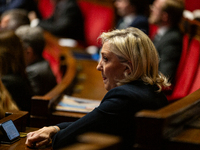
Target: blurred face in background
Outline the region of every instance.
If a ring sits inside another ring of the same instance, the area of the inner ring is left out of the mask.
[[[8,25],[10,18],[10,17],[11,16],[7,15],[3,17],[1,21],[0,28],[1,29],[6,29]]]
[[[119,16],[123,17],[130,14],[134,12],[134,7],[131,5],[129,0],[115,0],[114,5],[116,8],[117,12]]]
[[[155,0],[152,6],[151,7],[151,11],[149,19],[149,22],[152,24],[160,25],[162,22],[162,16],[163,12],[162,10],[165,0]]]

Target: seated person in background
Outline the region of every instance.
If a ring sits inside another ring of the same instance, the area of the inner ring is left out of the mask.
[[[19,110],[17,106],[13,100],[12,99],[9,93],[3,84],[1,80],[0,81],[0,119],[5,117],[5,113],[8,111],[13,111],[17,110],[15,111]]]
[[[159,69],[165,76],[169,78],[172,83],[175,76],[176,72],[179,62],[182,50],[182,44],[183,36],[179,28],[179,24],[182,17],[182,14],[184,9],[184,5],[182,0],[155,0],[151,8],[151,12],[149,20],[150,23],[158,26],[158,31],[153,40],[153,42],[159,54],[160,58]]]
[[[25,26],[20,26],[15,32],[16,34],[22,41],[24,49],[25,62],[27,67],[26,68],[26,72],[31,85],[33,90],[33,94],[36,95],[43,95],[47,93],[53,88],[56,86],[57,82],[48,62],[47,61],[43,59],[42,55],[45,45],[45,40],[43,34],[43,30],[39,27],[31,27],[28,25],[23,25]]]
[[[149,31],[148,17],[146,16],[145,15],[145,10],[147,10],[146,7],[150,5],[146,4],[145,5],[145,0],[116,0],[114,1],[114,5],[116,8],[117,14],[121,17],[116,26],[117,29],[124,29],[128,27],[134,27],[138,28],[148,35]]]
[[[53,1],[55,4],[55,9],[52,16],[49,18],[45,20],[41,20],[37,19],[37,17],[33,12],[29,14],[29,17],[31,21],[31,26],[33,26],[37,25],[48,31],[54,35],[60,37],[71,38],[77,40],[84,41],[84,23],[82,15],[80,10],[76,2],[76,0],[53,0]]]
[[[36,12],[38,16],[41,16],[37,7],[37,4],[35,0],[1,0],[0,3],[0,15],[6,11],[8,10],[15,9],[23,9],[27,11],[27,12],[34,11]]]
[[[6,88],[19,108],[21,110],[26,111],[30,111],[30,99],[31,101],[32,92],[31,87],[26,75],[25,70],[25,64],[23,52],[23,48],[19,38],[17,37],[13,31],[1,31],[0,34],[0,76],[3,83]]]
[[[23,25],[30,25],[30,21],[28,17],[28,15],[26,11],[22,9],[14,9],[6,11],[1,15],[1,19],[0,30],[14,30],[20,26]]]
[[[134,116],[136,112],[145,109],[158,109],[169,104],[165,96],[161,91],[163,86],[167,86],[169,84],[164,76],[158,72],[158,65],[159,61],[157,52],[153,44],[146,34],[139,29],[131,27],[126,29],[112,31],[107,33],[103,33],[100,37],[102,39],[103,47],[101,53],[102,57],[96,69],[101,72],[105,89],[109,91],[108,92],[103,99],[99,106],[85,116],[74,122],[67,122],[61,123],[55,126],[45,127],[34,132],[30,132],[27,136],[27,140],[25,144],[30,147],[39,147],[48,143],[52,139],[52,145],[54,149],[61,148],[73,143],[78,135],[82,134],[82,133],[91,131],[116,135],[122,137],[123,140],[122,149],[127,150],[133,146],[135,133],[135,125]]]

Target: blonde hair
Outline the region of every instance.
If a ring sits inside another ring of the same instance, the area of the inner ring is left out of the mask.
[[[0,119],[4,117],[5,117],[5,112],[10,111],[14,111],[12,110],[16,111],[19,110],[17,106],[13,100],[12,99],[9,93],[3,84],[1,80],[0,81]]]
[[[125,74],[125,79],[119,81],[118,84],[119,85],[125,84],[132,81],[140,79],[144,81],[146,83],[151,85],[156,84],[159,88],[158,92],[159,91],[161,91],[163,86],[166,87],[170,85],[166,77],[160,73],[158,71],[159,57],[154,45],[147,35],[140,30],[136,28],[131,27],[129,28],[120,30],[116,30],[109,32],[105,32],[101,34],[100,39],[101,39],[103,44],[108,41],[112,48],[111,47],[110,51],[117,55],[122,64],[126,65],[130,70],[132,72],[129,74]]]

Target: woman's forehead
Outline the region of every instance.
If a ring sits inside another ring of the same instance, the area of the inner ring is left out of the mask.
[[[105,42],[103,45],[101,52],[102,53],[107,53],[111,52],[110,49],[111,47],[109,42]]]

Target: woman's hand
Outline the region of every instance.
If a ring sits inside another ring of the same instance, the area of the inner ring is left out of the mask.
[[[60,130],[58,126],[52,126],[48,127],[44,127],[36,131],[28,133],[27,136],[27,138],[25,144],[29,147],[34,148],[38,148],[42,146],[44,146],[50,143],[51,141],[52,136],[54,135]]]

